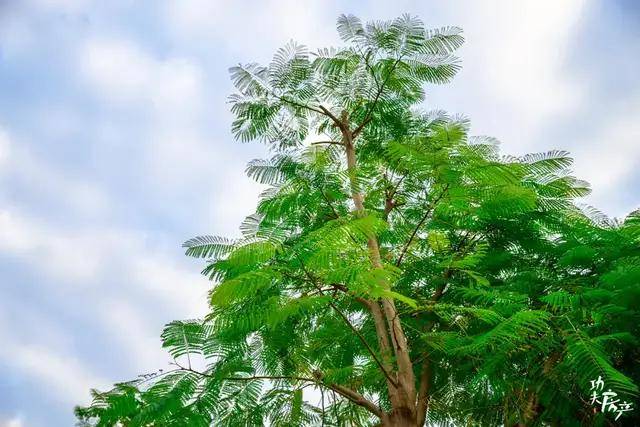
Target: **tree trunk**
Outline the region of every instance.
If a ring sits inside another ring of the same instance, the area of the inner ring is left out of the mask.
[[[412,409],[405,407],[395,409],[389,414],[385,418],[382,423],[382,427],[421,427],[423,426],[418,426],[414,411]]]
[[[397,369],[395,373],[396,384],[388,383],[388,391],[393,410],[382,418],[382,426],[389,427],[416,427],[418,423],[416,411],[416,400],[417,396],[412,362],[410,358],[409,346],[393,300],[389,298],[380,298],[381,311],[377,301],[372,301],[375,306],[371,312],[376,326],[381,352],[385,358],[389,356],[388,351],[389,344],[394,352]],[[357,184],[355,175],[357,167],[353,133],[349,129],[348,115],[343,111],[341,118],[340,125],[342,133],[342,143],[345,149],[348,170],[352,193],[352,199],[358,216],[365,215],[364,197]],[[373,235],[368,238],[367,244],[371,263],[374,269],[383,268],[377,236]],[[383,324],[387,323],[388,331],[384,328]]]

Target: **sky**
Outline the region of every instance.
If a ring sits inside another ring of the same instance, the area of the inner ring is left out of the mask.
[[[405,12],[420,16],[428,27],[455,25],[464,29],[467,42],[460,52],[463,69],[450,85],[428,87],[424,108],[466,115],[472,121],[472,134],[497,137],[506,155],[563,148],[575,156],[575,175],[592,183],[593,193],[584,201],[611,216],[621,217],[640,206],[640,86],[636,82],[640,67],[640,4],[632,0],[495,1],[314,1],[264,0],[260,1],[0,0],[0,427],[73,426],[73,405],[89,403],[89,388],[102,388],[166,366],[170,359],[161,348],[159,336],[164,324],[175,319],[196,318],[206,313],[206,294],[211,285],[200,273],[202,262],[185,257],[180,243],[198,234],[236,236],[243,217],[253,212],[260,188],[243,174],[247,161],[269,154],[262,145],[236,143],[230,133],[231,116],[226,99],[232,90],[227,68],[239,63],[268,61],[275,50],[293,38],[313,49],[339,44],[334,22],[340,13],[351,13],[367,19],[391,19]]]

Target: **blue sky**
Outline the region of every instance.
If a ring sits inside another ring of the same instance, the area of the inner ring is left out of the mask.
[[[430,26],[457,25],[463,27],[468,41],[460,53],[465,67],[452,84],[430,88],[425,108],[441,108],[470,117],[474,134],[498,137],[506,154],[564,148],[574,153],[576,175],[593,183],[593,193],[586,201],[612,216],[622,216],[640,206],[640,86],[636,83],[640,62],[640,8],[635,1],[387,1],[383,2],[295,1],[225,2],[198,0],[164,1],[0,0],[0,427],[73,425],[72,406],[89,401],[88,387],[102,387],[165,366],[169,359],[160,348],[159,334],[166,321],[199,316],[206,312],[205,295],[211,284],[199,276],[200,264],[183,256],[181,242],[198,234],[234,235],[242,218],[251,212],[260,189],[243,174],[245,162],[267,154],[263,146],[234,142],[229,132],[231,116],[225,101],[231,90],[227,68],[239,62],[267,62],[275,49],[293,38],[314,48],[339,43],[333,25],[339,13],[354,13],[366,19],[389,19],[406,12],[418,15]]]

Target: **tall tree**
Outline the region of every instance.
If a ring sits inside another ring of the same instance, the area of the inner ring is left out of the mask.
[[[469,136],[467,120],[437,111],[422,113],[416,108],[425,100],[424,85],[449,82],[460,68],[454,53],[464,42],[459,28],[425,30],[421,21],[411,16],[364,24],[355,16],[340,16],[336,27],[346,46],[310,52],[294,42],[277,51],[269,67],[251,63],[230,68],[237,92],[230,97],[235,135],[241,141],[263,140],[273,151],[271,159],[250,161],[246,173],[266,186],[255,212],[242,223],[240,240],[205,235],[185,242],[187,255],[208,259],[203,273],[215,283],[210,294],[210,313],[205,319],[171,322],[162,333],[163,344],[175,359],[175,367],[102,392],[95,391],[92,406],[75,409],[80,420],[91,425],[324,425],[418,426],[449,421],[482,425],[529,425],[553,422],[568,426],[609,421],[587,401],[589,381],[599,375],[622,396],[632,399],[638,390],[637,348],[640,263],[638,214],[621,223],[607,221],[575,205],[574,200],[588,193],[588,185],[569,175],[570,158],[561,150],[517,158],[501,156],[493,138]]]

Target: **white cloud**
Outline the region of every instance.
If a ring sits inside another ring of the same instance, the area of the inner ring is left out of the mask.
[[[21,416],[15,416],[15,417],[8,419],[2,420],[4,419],[0,419],[0,427],[23,427],[24,425],[23,420]]]
[[[45,346],[38,343],[29,343],[29,338],[13,327],[11,322],[6,313],[0,313],[0,339],[3,343],[0,347],[0,359],[4,365],[9,366],[13,370],[19,371],[25,378],[29,378],[35,385],[51,390],[50,395],[53,399],[65,404],[84,404],[89,403],[90,399],[89,389],[93,387],[105,387],[112,383],[98,375],[82,360],[72,353],[72,349],[68,348],[62,351],[52,346]],[[53,334],[59,333],[50,323],[42,323],[39,327],[46,336],[46,331],[50,329]],[[17,423],[22,422],[19,416],[11,421]]]
[[[496,1],[470,4],[471,8],[465,16],[474,20],[467,28],[468,44],[465,54],[472,58],[471,65],[475,68],[470,72],[477,72],[479,86],[487,89],[486,93],[495,97],[492,102],[505,102],[522,112],[527,120],[532,120],[531,125],[536,125],[548,116],[576,106],[577,96],[576,89],[562,71],[568,45],[579,21],[584,4],[583,0],[558,2],[551,8],[544,2],[512,2]]]
[[[4,363],[21,372],[35,383],[52,389],[51,396],[64,403],[71,404],[86,404],[90,402],[89,388],[107,387],[111,382],[97,376],[78,358],[70,354],[62,354],[51,351],[49,348],[36,345],[27,345],[8,342],[4,338],[0,356]]]
[[[156,318],[161,317],[163,322],[176,318],[199,317],[206,313],[206,295],[209,285],[198,273],[199,265],[187,266],[178,263],[184,260],[178,252],[162,247],[153,247],[145,234],[133,229],[102,224],[112,224],[111,206],[116,202],[106,195],[100,187],[84,179],[80,180],[66,176],[69,172],[53,168],[51,164],[33,156],[25,146],[12,153],[11,171],[23,180],[30,192],[52,194],[62,202],[63,208],[71,218],[78,214],[93,220],[84,226],[72,219],[65,225],[49,218],[46,214],[14,205],[0,207],[0,253],[9,256],[43,279],[30,285],[38,288],[37,292],[52,296],[65,295],[65,301],[81,301],[92,307],[92,317],[102,324],[103,339],[118,343],[113,351],[126,356],[131,373],[166,365],[167,353],[159,346],[159,335],[162,325],[149,320],[149,310],[155,310]],[[12,359],[8,363],[22,370],[25,374],[51,382],[62,381],[62,376],[35,367],[34,355],[42,351],[54,366],[63,362],[65,348],[40,336],[27,336],[11,347],[21,356],[20,362]],[[90,387],[99,385],[90,376],[83,374],[83,378],[71,380],[78,393],[74,398],[78,404],[79,389],[87,392]],[[73,348],[73,337],[58,333],[58,340]],[[40,312],[36,311],[26,316],[31,319],[37,318]],[[198,156],[198,150],[187,150],[190,156]],[[9,353],[0,354],[2,360],[12,357]],[[195,165],[189,158],[183,160],[188,164]],[[200,168],[208,168],[207,163],[201,163]],[[98,372],[103,368],[93,365]],[[111,378],[109,382],[123,379]]]
[[[129,276],[144,292],[164,300],[166,305],[172,307],[176,310],[193,317],[206,315],[206,295],[209,285],[205,278],[198,273],[198,267],[187,269],[177,266],[175,261],[163,254],[156,254],[152,256],[142,256],[132,257],[131,261],[127,263],[127,272]]]
[[[333,1],[311,2],[302,2],[294,0],[270,0],[254,2],[250,5],[220,0],[215,1],[203,0],[184,0],[179,2],[165,1],[163,9],[165,23],[168,31],[176,40],[189,44],[196,43],[210,45],[216,44],[231,52],[242,55],[245,60],[256,60],[252,56],[256,55],[269,58],[272,52],[264,50],[266,45],[279,47],[293,37],[303,43],[312,42],[319,46],[333,43],[338,40],[333,24],[337,16],[334,12],[335,5]]]
[[[197,267],[190,269],[178,264],[177,257],[149,247],[143,234],[132,230],[94,227],[65,230],[41,220],[29,218],[16,209],[2,209],[0,213],[0,252],[14,256],[51,279],[57,288],[66,287],[67,291],[79,292],[88,287],[98,288],[112,280],[112,271],[118,271],[118,280],[124,280],[138,290],[164,302],[165,307],[188,316],[200,316],[205,314],[207,282],[197,271]]]
[[[64,12],[65,13],[77,13],[86,10],[91,5],[92,1],[90,0],[30,0],[27,2],[37,9],[48,11],[54,11],[58,13]]]
[[[84,43],[79,53],[79,68],[85,81],[101,96],[107,100],[120,105],[128,105],[146,102],[160,112],[185,114],[194,112],[201,107],[201,99],[203,72],[196,64],[184,58],[157,58],[131,40],[102,38],[104,39],[91,39]]]
[[[0,44],[2,48],[2,57],[9,60],[36,55],[42,55],[42,45],[43,29],[49,30],[53,27],[49,24],[57,21],[69,24],[69,18],[75,18],[86,19],[88,12],[92,10],[93,0],[38,0],[10,1],[0,0]],[[67,29],[62,26],[55,29]]]
[[[11,142],[8,134],[0,125],[0,172],[2,172],[2,168],[9,158],[11,146]]]
[[[88,87],[99,99],[129,110],[131,114],[145,120],[130,123],[132,127],[142,132],[143,140],[135,142],[142,148],[141,165],[145,168],[144,179],[148,181],[149,191],[175,194],[213,178],[212,174],[228,155],[225,151],[220,152],[204,129],[210,119],[205,114],[207,105],[204,98],[205,76],[200,66],[188,59],[175,57],[159,58],[130,40],[122,39],[93,39],[86,42],[79,52],[79,60],[82,77]]]
[[[109,255],[122,244],[120,237],[107,230],[89,234],[84,230],[66,231],[34,219],[29,219],[16,210],[2,209],[0,213],[0,252],[11,254],[25,262],[35,266],[53,279],[61,280],[74,286],[95,284],[95,278],[109,269]]]
[[[28,149],[26,144],[14,143],[10,140],[7,133],[0,128],[0,172],[12,174],[19,179],[22,184],[29,188],[32,195],[36,195],[44,204],[49,202],[57,204],[77,213],[96,219],[106,216],[112,212],[112,202],[102,188],[87,178],[79,179],[71,176],[67,170],[61,171],[54,168],[50,162],[37,157]],[[7,161],[10,154],[12,161]],[[5,161],[3,165],[3,152]]]
[[[554,3],[535,1],[508,1],[493,0],[482,2],[460,2],[451,2],[442,7],[436,25],[457,25],[463,27],[466,42],[460,53],[463,69],[451,84],[427,89],[434,97],[428,98],[431,108],[435,105],[471,117],[474,133],[496,136],[504,143],[503,147],[507,152],[515,154],[535,150],[552,148],[538,139],[540,130],[556,117],[573,112],[579,105],[585,89],[579,81],[572,80],[565,71],[569,45],[577,31],[584,8],[584,0],[574,0]],[[428,21],[428,14],[420,13]]]
[[[116,343],[112,350],[119,360],[126,360],[124,376],[166,367],[170,358],[160,344],[159,336],[162,324],[176,318],[189,318],[202,317],[207,311],[206,294],[210,285],[197,271],[177,264],[174,257],[149,247],[142,235],[133,231],[110,229],[87,229],[65,232],[46,222],[30,219],[14,211],[4,210],[0,212],[0,253],[16,257],[30,269],[43,274],[45,279],[38,283],[38,292],[49,295],[64,294],[66,302],[77,301],[92,309],[81,308],[101,325],[95,332],[99,339]],[[88,403],[88,388],[104,388],[123,377],[105,379],[94,373],[103,371],[105,367],[83,360],[73,351],[75,338],[63,329],[52,329],[46,336],[26,334],[20,337],[13,331],[0,327],[0,360],[36,382],[43,382],[60,401],[78,404]],[[35,312],[24,315],[31,320],[53,328],[53,323],[58,319],[41,319],[40,312],[34,307]]]
[[[102,95],[111,99],[121,101],[133,100],[149,96],[152,89],[152,81],[156,74],[154,61],[143,52],[136,45],[126,41],[102,40],[91,40],[86,43],[80,57],[80,64],[81,70],[88,81],[95,86],[96,90]]]
[[[107,330],[115,332],[113,339],[119,346],[119,354],[125,357],[130,368],[139,374],[165,367],[170,360],[168,353],[161,347],[160,330],[154,325],[148,321],[148,315],[142,312],[140,308],[149,306],[122,298],[116,299],[103,300],[97,308],[96,313]],[[171,321],[167,318],[166,322]]]
[[[242,169],[238,168],[234,170],[227,168],[224,172],[224,182],[234,183],[231,185],[223,185],[219,187],[214,199],[212,197],[209,203],[212,215],[215,219],[215,223],[211,225],[216,229],[218,233],[234,234],[239,233],[239,226],[241,222],[246,216],[251,214],[255,211],[259,194],[264,190],[265,186],[257,183],[247,177]]]
[[[31,248],[35,241],[35,235],[32,230],[29,230],[22,221],[16,219],[14,215],[5,210],[0,212],[0,251],[15,253],[23,253]]]
[[[36,34],[28,20],[16,10],[9,6],[7,1],[4,3],[0,2],[0,43],[2,47],[2,51],[3,59],[12,59],[21,55],[33,48],[36,42]]]
[[[632,210],[638,208],[638,196],[632,197],[621,194],[624,190],[624,181],[638,171],[638,159],[640,159],[640,123],[637,119],[640,115],[640,103],[623,108],[624,115],[615,115],[611,121],[602,121],[599,131],[580,140],[575,146],[574,151],[576,176],[590,181],[593,191],[587,201],[607,213],[618,216],[624,216]]]

